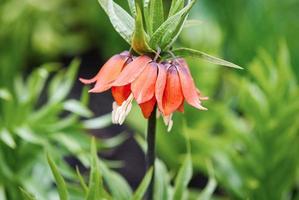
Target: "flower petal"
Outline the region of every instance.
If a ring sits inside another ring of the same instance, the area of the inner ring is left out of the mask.
[[[100,70],[96,76],[91,79],[84,79],[80,78],[79,80],[83,83],[86,84],[90,84],[96,82],[95,87],[89,91],[91,92],[98,93],[107,90],[111,87],[111,83],[116,79],[122,70],[128,59],[129,53],[127,52],[123,52],[122,54],[118,54],[109,59],[103,66]]]
[[[180,79],[179,75],[175,66],[172,66],[168,68],[167,73],[167,79],[163,97],[162,105],[163,103],[164,116],[168,116],[169,115],[178,109],[182,103],[184,98],[183,95],[181,87]]]
[[[155,94],[157,101],[158,107],[161,112],[164,113],[163,105],[162,103],[164,91],[166,85],[167,73],[167,68],[169,64],[158,64],[158,75],[155,88]]]
[[[182,113],[184,113],[184,100],[177,110],[178,111]]]
[[[143,71],[137,78],[137,79],[132,82],[131,87],[132,92],[137,103],[140,104],[150,100],[154,96],[155,92],[155,85],[157,78],[158,64],[154,62],[149,62],[146,67]]]
[[[111,89],[112,95],[114,99],[119,106],[122,105],[123,102],[128,99],[128,98],[131,93],[130,84],[128,84],[128,85],[116,87],[112,87]]]
[[[150,116],[155,107],[156,101],[156,100],[154,96],[152,99],[146,102],[139,105],[142,111],[144,117],[148,119]]]
[[[115,86],[121,86],[126,85],[134,81],[140,74],[145,68],[147,64],[151,61],[151,58],[145,55],[138,57],[126,66],[119,76],[113,83],[112,85]]]
[[[178,64],[176,65],[178,70],[182,88],[183,94],[185,98],[186,101],[191,105],[199,109],[204,110],[208,110],[202,106],[201,103],[200,98],[197,92],[197,89],[195,85],[189,69],[187,64],[184,59],[177,59]]]

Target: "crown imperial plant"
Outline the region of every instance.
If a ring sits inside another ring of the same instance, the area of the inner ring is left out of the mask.
[[[197,0],[172,0],[170,7],[167,13],[164,12],[164,2],[161,0],[128,0],[130,10],[130,14],[112,0],[98,0],[101,6],[108,16],[114,28],[120,35],[131,47],[130,51],[125,51],[112,57],[105,63],[96,76],[90,79],[79,79],[85,84],[90,84],[95,83],[94,87],[89,91],[93,93],[99,93],[111,89],[113,97],[115,101],[113,104],[112,119],[114,123],[122,124],[129,113],[132,106],[132,101],[135,100],[139,105],[145,118],[149,119],[148,132],[148,153],[147,158],[148,164],[148,168],[153,165],[154,161],[155,136],[156,110],[163,116],[165,123],[170,131],[173,123],[172,116],[175,111],[184,112],[184,101],[201,110],[207,110],[202,104],[202,100],[207,100],[196,87],[195,85],[187,63],[183,58],[187,56],[197,57],[212,63],[234,68],[242,69],[239,66],[229,62],[209,55],[203,52],[197,50],[186,48],[173,49],[173,45],[183,28],[191,9]]]

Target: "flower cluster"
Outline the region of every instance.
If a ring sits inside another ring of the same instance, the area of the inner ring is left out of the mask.
[[[115,55],[106,62],[95,77],[91,79],[81,79],[79,80],[85,84],[90,84],[95,83],[95,86],[88,92],[99,93],[111,89],[114,100],[113,106],[112,119],[113,123],[122,124],[131,109],[133,100],[134,98],[140,107],[145,118],[149,118],[156,106],[158,109],[159,113],[161,113],[168,128],[171,129],[173,123],[171,119],[175,111],[184,112],[184,104],[185,100],[189,104],[201,110],[206,110],[206,108],[201,105],[201,100],[206,100],[208,97],[203,97],[195,85],[188,66],[185,60],[181,58],[176,58],[166,61],[158,62],[146,55],[135,57],[127,51]]]

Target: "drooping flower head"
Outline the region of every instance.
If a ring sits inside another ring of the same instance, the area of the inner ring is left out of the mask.
[[[95,83],[95,86],[89,91],[93,93],[99,93],[107,90],[111,88],[112,94],[115,101],[113,105],[112,121],[122,125],[132,106],[132,102],[134,98],[140,107],[145,118],[149,118],[156,106],[164,118],[165,123],[171,128],[172,124],[171,117],[175,111],[184,112],[184,101],[201,110],[207,110],[201,104],[201,100],[205,100],[207,98],[202,97],[196,88],[188,66],[184,59],[180,58],[162,62],[157,62],[146,55],[134,57],[127,52],[122,53],[114,56],[107,61],[96,76],[91,79],[80,79],[83,83],[88,84]]]

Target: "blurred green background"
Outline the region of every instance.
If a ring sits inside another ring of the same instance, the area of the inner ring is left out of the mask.
[[[188,106],[184,114],[178,113],[174,116],[175,123],[172,132],[167,133],[160,119],[158,125],[158,155],[170,171],[175,170],[179,167],[186,153],[185,139],[190,138],[194,174],[190,186],[191,191],[203,190],[212,169],[218,186],[211,199],[252,199],[256,200],[299,199],[299,88],[298,84],[299,72],[299,39],[299,0],[279,0],[201,0],[194,7],[189,18],[202,21],[199,25],[186,27],[175,45],[191,47],[225,59],[245,67],[242,71],[224,68],[192,59],[188,60],[194,78],[202,93],[211,99],[203,104],[210,110],[202,112]],[[52,197],[51,176],[44,158],[44,150],[50,151],[63,167],[66,176],[73,177],[69,164],[77,161],[65,159],[69,155],[75,155],[84,164],[86,150],[89,144],[88,133],[100,135],[99,146],[108,151],[101,156],[105,159],[125,160],[121,170],[118,162],[109,164],[117,169],[130,183],[132,187],[136,187],[143,173],[143,155],[134,138],[142,137],[147,123],[142,119],[140,109],[135,105],[124,127],[112,126],[102,129],[110,125],[109,114],[111,110],[112,99],[109,93],[91,96],[89,102],[87,93],[78,81],[78,77],[91,77],[109,57],[129,47],[112,28],[108,18],[95,0],[22,0],[1,0],[0,5],[0,199],[20,200],[19,186],[37,194],[46,199]],[[118,0],[117,2],[127,8],[126,1]],[[130,137],[123,145],[124,137]],[[44,175],[41,185],[40,174]],[[116,134],[126,132],[125,136]],[[114,141],[102,139],[108,137]]]

